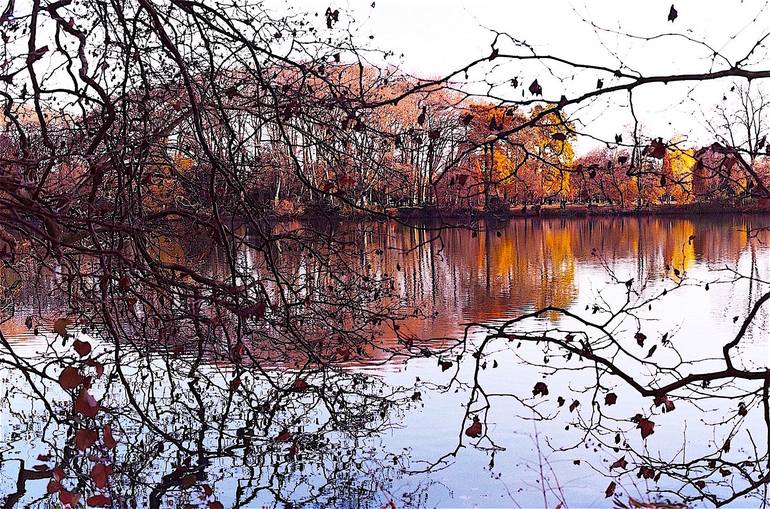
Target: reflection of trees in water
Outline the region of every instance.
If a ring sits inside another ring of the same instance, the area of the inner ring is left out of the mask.
[[[16,457],[24,461],[14,489],[4,497],[5,507],[14,507],[16,494],[25,507],[47,507],[46,483],[59,482],[59,493],[78,493],[84,500],[102,493],[121,507],[203,504],[219,499],[227,500],[227,507],[251,507],[255,504],[336,507],[378,507],[389,502],[390,482],[399,476],[408,459],[384,450],[376,436],[395,425],[410,397],[365,375],[327,369],[290,374],[282,370],[265,371],[249,367],[209,367],[190,373],[193,358],[144,353],[126,349],[119,353],[91,340],[99,353],[82,360],[70,353],[24,360],[3,354],[8,392],[0,405],[8,446],[16,449],[0,465],[4,476],[16,475]],[[67,392],[55,381],[62,361],[78,368],[79,375],[89,378]],[[83,390],[98,400],[98,410],[92,413],[81,407]],[[400,505],[422,502],[420,489],[405,498],[399,493]],[[106,481],[94,470],[98,465],[107,470]],[[52,349],[60,350],[61,339],[54,339]],[[111,444],[105,426],[116,443]]]
[[[408,302],[421,302],[443,315],[456,317],[460,321],[482,321],[510,315],[518,310],[549,305],[569,307],[577,296],[576,267],[581,264],[602,264],[611,269],[619,262],[631,261],[637,265],[637,280],[653,280],[664,275],[666,265],[681,272],[691,268],[697,259],[710,264],[737,264],[742,253],[751,248],[745,230],[767,225],[765,220],[753,217],[708,217],[689,219],[664,217],[643,217],[571,219],[528,219],[471,228],[446,228],[439,230],[400,227],[392,223],[373,226],[372,244],[384,250],[384,256],[370,256],[368,261],[382,272],[395,275],[399,295]],[[455,322],[419,320],[408,325],[424,337],[450,335],[458,331]],[[760,235],[766,241],[766,231]]]
[[[334,242],[327,241],[329,228],[299,224],[275,226],[269,250],[258,248],[259,236],[236,232],[235,283],[225,283],[232,262],[219,250],[204,242],[187,243],[183,234],[154,237],[148,248],[168,266],[151,277],[128,271],[106,283],[73,257],[53,275],[19,271],[25,284],[14,288],[15,329],[27,329],[26,318],[41,288],[68,305],[66,334],[90,327],[96,353],[77,354],[73,340],[52,339],[43,356],[27,360],[12,356],[24,350],[5,343],[3,361],[16,371],[4,410],[21,428],[13,442],[32,455],[26,457],[25,499],[41,495],[32,478],[55,475],[50,470],[32,470],[38,451],[30,446],[47,442],[52,458],[45,465],[64,469],[63,489],[88,496],[96,492],[92,470],[99,461],[112,468],[109,498],[150,496],[141,502],[153,506],[172,498],[178,503],[197,503],[210,486],[214,491],[207,502],[234,489],[242,507],[263,500],[346,506],[353,499],[376,507],[387,501],[389,483],[400,476],[408,458],[379,447],[378,434],[398,424],[403,410],[415,396],[414,389],[395,391],[372,378],[339,370],[340,366],[383,362],[431,353],[405,339],[411,332],[424,338],[453,335],[462,320],[484,321],[510,315],[518,309],[555,303],[568,308],[576,295],[576,272],[581,263],[599,264],[594,248],[607,269],[627,260],[638,260],[638,283],[662,276],[666,264],[685,273],[696,260],[735,262],[746,248],[748,218],[726,228],[722,221],[637,219],[566,221],[529,220],[473,229],[403,229],[391,223],[335,226]],[[65,365],[94,380],[75,385],[68,396],[52,388]],[[101,404],[94,418],[74,409],[85,391]],[[45,313],[32,312],[31,328],[51,329]],[[96,432],[95,444],[78,449],[78,432]],[[118,443],[114,450],[104,444],[107,423]],[[95,296],[106,287],[112,297],[106,309]],[[22,411],[21,399],[36,402],[35,414]],[[421,504],[426,494],[420,486],[408,500]],[[424,320],[428,310],[438,312],[439,320]],[[16,475],[16,467],[7,462],[1,469]],[[413,305],[423,309],[408,317]]]
[[[324,302],[333,317],[335,308],[345,308],[347,303],[333,296],[351,291],[343,276],[357,271],[373,278],[393,278],[392,295],[386,306],[375,310],[370,316],[387,316],[402,306],[423,306],[415,320],[405,311],[399,318],[407,318],[406,328],[423,337],[450,335],[458,330],[452,321],[427,321],[422,318],[431,312],[476,321],[498,318],[524,308],[551,305],[568,307],[576,298],[576,265],[598,262],[593,249],[610,269],[619,261],[632,260],[637,264],[637,279],[648,280],[663,276],[665,266],[686,272],[698,258],[707,263],[735,264],[753,244],[748,242],[746,230],[756,231],[766,224],[756,217],[715,217],[688,219],[666,217],[529,220],[515,220],[505,224],[440,230],[400,227],[394,223],[342,224],[334,228],[336,247],[325,244],[329,226],[283,223],[274,227],[271,251],[280,262],[282,282],[299,289],[298,296],[301,300],[311,295],[314,305]],[[227,256],[202,236],[189,243],[184,236],[173,237],[163,236],[153,241],[148,248],[166,262],[193,266],[200,273],[217,280],[229,271]],[[47,271],[33,278],[28,277],[14,287],[17,302],[28,308],[50,309],[65,302],[51,300],[57,283]],[[261,282],[261,290],[273,300],[280,295],[280,287],[260,251],[245,241],[239,248],[239,268]],[[322,337],[326,335],[327,320],[320,320],[321,326],[305,323],[305,330]],[[368,300],[387,295],[388,287],[383,285],[380,291],[371,287]],[[338,260],[326,267],[323,259],[344,253],[345,261]],[[374,330],[390,335],[387,319],[382,321]],[[22,331],[23,314],[16,314],[16,331]],[[312,236],[316,247],[306,250],[303,241]],[[334,317],[350,326],[350,316],[338,315]],[[768,233],[760,229],[755,238],[763,242]],[[367,349],[367,355],[383,356],[374,349]]]

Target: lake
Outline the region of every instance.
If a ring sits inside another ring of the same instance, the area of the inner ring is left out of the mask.
[[[51,507],[46,491],[54,465],[67,461],[67,485],[84,493],[91,489],[93,462],[110,463],[110,493],[116,507],[204,507],[216,499],[226,507],[612,507],[613,498],[648,500],[698,492],[676,473],[686,471],[709,480],[709,492],[728,498],[759,472],[767,441],[758,393],[763,385],[746,380],[677,395],[673,412],[633,393],[621,379],[583,359],[567,357],[551,346],[518,336],[583,330],[557,309],[512,325],[500,337],[485,343],[491,328],[549,305],[596,321],[620,308],[627,297],[636,311],[611,322],[611,332],[641,359],[652,358],[670,370],[661,373],[642,362],[618,359],[618,364],[642,384],[720,367],[720,354],[766,289],[770,269],[768,217],[723,215],[695,217],[643,217],[515,220],[464,227],[414,227],[393,222],[343,225],[341,229],[359,246],[358,265],[373,275],[393,275],[393,302],[405,314],[395,330],[383,325],[374,348],[328,372],[298,378],[295,360],[267,363],[259,369],[294,382],[291,391],[277,399],[270,384],[252,371],[248,377],[226,362],[205,362],[200,376],[181,380],[191,357],[183,347],[173,357],[151,349],[124,350],[121,370],[105,362],[108,383],[93,382],[101,404],[110,408],[110,423],[119,443],[92,450],[90,460],[76,459],[72,424],[47,417],[68,398],[53,376],[31,383],[36,373],[50,373],[45,360],[66,347],[47,330],[36,335],[23,324],[31,309],[46,309],[52,320],[57,315],[45,298],[33,303],[34,290],[22,290],[14,317],[0,326],[7,342],[0,350],[0,412],[3,438],[0,448],[0,499],[8,507]],[[770,367],[767,309],[761,308],[734,353],[735,363],[750,371]],[[104,359],[117,356],[115,346],[100,340],[96,328],[82,335]],[[691,459],[708,457],[720,449],[718,474],[705,473],[703,464],[682,467]],[[639,412],[655,421],[654,433],[643,440],[632,417]],[[760,488],[729,503],[735,507],[756,507],[765,493]],[[639,453],[661,478],[637,476]],[[482,437],[470,437],[471,416],[484,414]],[[745,397],[748,415],[735,422],[738,399]],[[402,345],[425,350],[426,356],[401,355]],[[615,405],[593,404],[611,392],[618,396]],[[538,381],[546,384],[548,395],[535,394]],[[618,483],[612,497],[604,493],[611,481]],[[623,456],[629,466],[609,467]]]

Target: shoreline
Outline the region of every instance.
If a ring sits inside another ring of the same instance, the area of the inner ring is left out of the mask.
[[[378,220],[397,219],[405,221],[464,220],[474,221],[492,218],[499,220],[505,220],[521,218],[570,218],[593,217],[665,216],[724,215],[728,214],[749,215],[757,215],[770,214],[770,200],[745,204],[734,204],[730,202],[651,205],[640,207],[622,207],[611,205],[569,205],[563,208],[557,205],[533,206],[487,211],[476,209],[437,209],[433,207],[408,207],[390,208],[379,211],[374,210],[330,211],[307,211],[291,214],[276,214],[276,220],[308,220],[329,219],[343,221],[365,219]]]

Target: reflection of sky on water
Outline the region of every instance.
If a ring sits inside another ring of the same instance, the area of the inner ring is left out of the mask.
[[[404,326],[419,337],[451,336],[461,332],[460,322],[492,322],[551,303],[582,312],[600,299],[613,304],[625,293],[622,285],[611,285],[608,268],[621,282],[631,278],[645,283],[645,295],[667,290],[670,294],[642,312],[642,328],[651,340],[658,340],[665,331],[684,359],[715,359],[740,326],[732,321],[734,316],[743,317],[762,290],[747,280],[730,283],[731,274],[722,270],[728,265],[748,275],[754,265],[758,278],[770,275],[767,245],[756,241],[747,245],[742,219],[724,218],[690,220],[665,219],[517,222],[473,236],[463,229],[446,233],[440,250],[428,243],[401,257],[388,250],[372,269],[393,272],[399,263],[400,290],[405,299],[423,302],[438,313],[434,320],[412,320]],[[349,466],[351,476],[387,480],[380,485],[372,485],[369,495],[372,507],[404,499],[430,507],[543,507],[540,464],[544,463],[548,505],[555,506],[558,498],[548,490],[561,488],[570,507],[608,506],[603,491],[610,479],[607,466],[619,456],[609,448],[580,442],[581,433],[567,426],[578,415],[556,407],[554,397],[562,394],[569,402],[575,390],[591,383],[585,374],[571,372],[547,377],[553,397],[538,406],[556,417],[551,422],[533,422],[531,413],[510,398],[495,403],[488,423],[497,443],[506,449],[495,454],[492,468],[490,454],[466,446],[447,468],[428,474],[400,473],[401,467],[415,471],[453,449],[461,432],[466,392],[439,392],[422,389],[422,404],[392,417],[397,427],[352,447],[361,466],[351,467],[352,457],[327,458],[330,462]],[[655,416],[656,432],[647,442],[651,454],[672,460],[721,445],[719,433],[701,422],[702,415],[693,406],[678,402],[676,412]],[[483,370],[483,382],[488,389],[530,398],[533,384],[543,379],[538,368],[525,365],[517,356],[540,363],[543,353],[531,344],[515,350],[501,344],[493,358],[500,366]],[[4,439],[1,446],[0,493],[13,489],[18,465],[14,458],[27,458],[28,466],[49,449],[32,435],[20,436],[7,411],[8,384],[20,383],[17,375],[0,368]],[[348,369],[375,377],[392,386],[412,386],[416,379],[441,383],[448,381],[452,371],[443,372],[434,358],[352,367]],[[738,350],[739,360],[746,368],[770,365],[767,340],[768,314],[764,310]],[[226,508],[245,474],[242,462],[215,460],[209,471]],[[621,420],[640,412],[649,412],[650,402],[634,397],[618,383],[619,402],[611,411]],[[420,233],[385,225],[380,238],[391,247],[409,248],[420,245]],[[18,328],[5,331],[17,351],[29,356],[46,344]],[[647,493],[647,482],[632,475],[620,478],[619,491],[635,496]],[[45,480],[29,483],[28,502],[45,492]],[[633,344],[634,324],[628,322],[614,332]],[[9,402],[15,412],[31,411],[30,401],[16,397]],[[665,264],[687,273],[682,287],[675,276],[663,274]],[[718,421],[720,412],[731,411],[709,401],[709,422]],[[267,490],[246,507],[255,507],[275,501]],[[404,457],[389,471],[382,470],[393,454]],[[664,348],[655,357],[662,362],[673,362],[673,356]],[[228,369],[209,366],[207,376],[215,377]],[[274,461],[286,469],[285,457],[266,458],[266,467]],[[577,412],[589,411],[588,396],[577,394],[585,403]],[[162,461],[147,467],[164,472]],[[638,434],[629,433],[630,439],[642,444]],[[633,429],[633,424],[622,422],[620,429]],[[461,376],[471,368],[466,361]],[[308,477],[320,471],[308,468]],[[753,506],[751,501],[734,506]],[[552,451],[567,446],[570,451]]]

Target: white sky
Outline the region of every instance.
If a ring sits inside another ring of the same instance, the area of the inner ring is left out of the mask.
[[[326,31],[323,14],[328,6],[343,11],[337,29],[349,29],[358,44],[395,52],[392,61],[408,73],[422,77],[440,76],[490,54],[495,29],[530,44],[540,54],[548,54],[576,61],[615,68],[622,65],[646,75],[707,71],[728,66],[721,57],[714,63],[712,49],[684,37],[701,41],[731,62],[742,59],[761,38],[770,32],[770,0],[674,0],[679,16],[672,24],[667,19],[672,0],[373,0],[341,0],[265,0],[272,10],[317,12],[315,22]],[[682,135],[691,146],[713,142],[705,127],[707,119],[713,119],[715,106],[730,105],[732,80],[717,82],[645,86],[634,93],[635,110],[643,128],[643,134],[668,140]],[[556,66],[547,67],[541,62],[519,63],[500,58],[471,74],[465,88],[474,92],[486,92],[487,87],[478,82],[492,65],[496,66],[492,76],[504,83],[515,77],[521,85],[515,90],[507,85],[494,90],[498,95],[510,99],[531,98],[525,90],[535,77],[543,88],[544,98],[556,102],[563,93],[569,98],[595,89],[597,78],[603,77],[605,86],[618,82],[611,75]],[[592,136],[611,141],[617,133],[630,142],[632,121],[626,93],[600,99],[578,111],[567,110],[583,123],[578,129]],[[770,52],[764,45],[758,48],[748,68],[770,68]],[[587,136],[578,140],[577,153],[584,152],[598,144]],[[17,11],[28,11],[31,0],[17,0]],[[502,53],[521,50],[503,42],[498,47]],[[770,79],[751,87],[770,90]],[[619,35],[611,31],[621,31],[638,37]],[[605,30],[594,29],[589,20]]]
[[[414,75],[434,77],[462,66],[472,60],[489,55],[494,35],[489,29],[505,32],[532,45],[537,51],[584,62],[615,67],[622,63],[644,74],[660,74],[708,71],[712,65],[712,52],[704,46],[677,36],[667,36],[651,41],[630,38],[596,30],[582,19],[590,20],[605,29],[618,30],[645,37],[674,32],[702,41],[732,61],[743,58],[759,39],[770,31],[770,9],[763,0],[674,0],[679,16],[672,24],[667,19],[672,0],[625,1],[613,0],[377,0],[373,9],[370,0],[349,0],[338,2],[308,0],[292,6],[296,9],[317,10],[322,14],[328,5],[349,13],[356,20],[350,24],[360,42],[395,52],[402,69]],[[635,94],[635,107],[646,134],[668,138],[678,134],[688,137],[693,144],[712,142],[704,127],[704,113],[708,117],[734,83],[728,80],[703,84],[649,86]],[[574,77],[564,69],[555,70],[562,80],[555,79],[541,63],[523,68],[517,64],[498,69],[498,77],[518,77],[525,87],[536,77],[542,86],[545,97],[556,100],[563,94],[567,95],[594,90],[598,74],[583,71]],[[605,139],[612,139],[615,133],[623,133],[625,139],[630,139],[631,118],[625,95],[614,104],[597,103],[579,114],[589,132]],[[764,68],[770,68],[767,48],[761,47],[752,63],[768,60]],[[507,87],[508,98],[522,98],[521,87],[515,93]],[[584,139],[579,148],[584,150],[596,144]],[[726,66],[724,60],[717,60],[717,68]],[[613,81],[604,77],[605,87]]]

